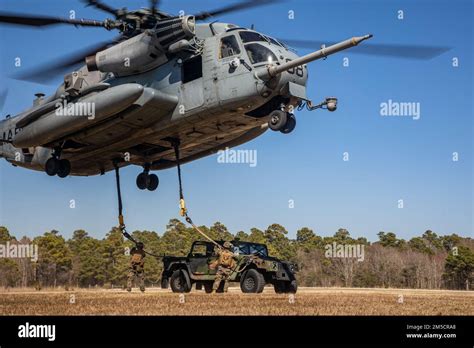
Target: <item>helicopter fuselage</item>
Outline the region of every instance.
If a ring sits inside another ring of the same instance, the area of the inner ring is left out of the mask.
[[[296,107],[300,100],[306,99],[305,88],[307,77],[306,65],[284,72],[277,77],[266,81],[259,78],[257,72],[266,69],[267,64],[281,64],[297,58],[296,54],[277,41],[251,30],[236,27],[229,24],[197,25],[196,35],[202,45],[199,54],[178,55],[159,67],[143,73],[118,78],[112,74],[88,74],[86,66],[80,69],[86,77],[86,82],[92,86],[96,83],[104,86],[77,98],[73,103],[87,106],[94,105],[94,116],[89,113],[78,115],[74,110],[68,115],[64,102],[57,101],[64,89],[60,87],[55,95],[42,100],[41,104],[56,102],[54,110],[22,128],[21,121],[30,110],[0,123],[2,138],[12,142],[3,144],[0,154],[13,164],[35,170],[43,170],[45,162],[50,158],[54,148],[62,147],[61,157],[71,161],[71,175],[91,175],[103,173],[113,168],[112,159],[125,158],[121,165],[150,163],[152,170],[175,166],[173,149],[170,145],[170,139],[180,139],[183,163],[215,153],[220,149],[240,145],[264,133],[267,128],[268,114],[275,109]],[[61,105],[63,114],[57,114]]]

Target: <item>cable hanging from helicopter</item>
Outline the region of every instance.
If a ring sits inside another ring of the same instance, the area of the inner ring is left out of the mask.
[[[200,234],[214,244],[218,249],[223,247],[217,243],[210,237],[195,225],[188,213],[185,202],[182,182],[180,160],[180,154],[179,150],[180,142],[178,139],[172,139],[171,144],[175,150],[176,166],[178,171],[179,193],[180,201],[179,199],[180,215]],[[118,206],[118,227],[124,237],[136,245],[140,243],[127,232],[126,226],[124,221],[123,208],[120,180],[120,169],[118,165],[120,161],[114,159],[113,163],[115,171],[116,187]],[[157,255],[145,250],[144,251],[145,253],[156,258],[160,258],[164,255]]]

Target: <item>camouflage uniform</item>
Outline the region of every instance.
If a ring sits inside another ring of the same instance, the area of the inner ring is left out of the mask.
[[[146,255],[143,249],[143,243],[139,242],[136,246],[131,249],[130,253],[131,257],[130,268],[128,275],[127,286],[127,291],[131,291],[132,286],[134,278],[136,277],[138,278],[140,290],[143,292],[145,291],[144,274],[144,259]]]
[[[229,249],[232,247],[232,243],[226,242],[224,244],[224,248],[220,249],[217,249],[217,254],[218,258],[217,263],[218,266],[216,276],[213,285],[212,292],[215,293],[219,287],[221,281],[224,281],[224,292],[227,292],[229,283],[227,280],[230,276],[236,265],[234,253]]]

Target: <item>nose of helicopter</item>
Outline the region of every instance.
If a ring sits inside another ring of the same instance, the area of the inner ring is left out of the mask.
[[[306,98],[306,92],[305,90],[308,78],[308,69],[306,64],[304,64],[293,68],[283,72],[277,77],[278,83],[275,90],[283,93],[293,95],[287,90],[289,85],[291,85],[299,90],[298,97]],[[289,50],[286,51],[277,55],[279,61],[275,65],[277,66],[285,64],[299,58],[297,54]]]

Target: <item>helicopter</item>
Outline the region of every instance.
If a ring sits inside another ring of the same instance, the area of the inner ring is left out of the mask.
[[[112,15],[112,19],[92,20],[0,13],[0,23],[39,27],[59,25],[87,26],[119,31],[119,35],[111,41],[85,49],[54,67],[41,68],[37,73],[26,72],[26,79],[55,73],[60,69],[83,65],[65,75],[63,82],[52,95],[36,94],[31,107],[17,115],[0,121],[0,155],[13,165],[44,172],[57,177],[100,175],[119,167],[134,165],[144,168],[135,179],[138,189],[154,191],[159,185],[158,175],[150,172],[175,167],[178,162],[186,163],[250,141],[269,130],[286,134],[291,133],[296,125],[295,110],[337,109],[337,97],[328,97],[319,104],[313,104],[306,94],[308,63],[353,47],[372,38],[371,34],[353,37],[337,43],[322,44],[320,49],[300,58],[288,44],[315,47],[316,41],[284,40],[230,23],[202,22],[218,15],[267,4],[272,1],[244,1],[212,11],[189,15],[172,15],[158,9],[158,0],[151,0],[149,7],[131,11],[113,8],[98,0],[83,0],[86,4]],[[414,54],[415,50],[387,45],[366,46],[368,54],[399,55]],[[441,53],[446,49],[426,47],[416,50],[417,58],[430,58]]]

